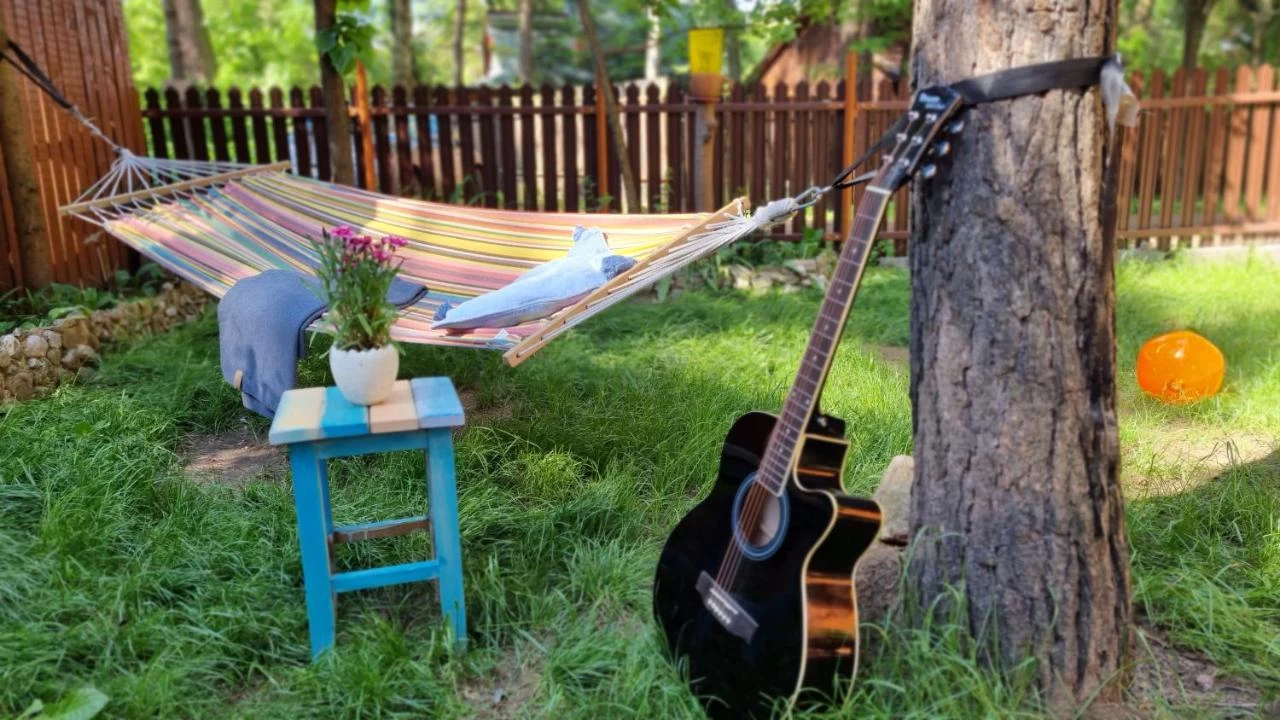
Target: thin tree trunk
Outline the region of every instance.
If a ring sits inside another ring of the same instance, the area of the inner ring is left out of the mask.
[[[916,181],[911,244],[911,392],[915,438],[915,482],[912,500],[912,534],[920,539],[908,571],[921,619],[935,601],[940,613],[959,612],[996,667],[1013,668],[1029,656],[1036,657],[1035,681],[1052,708],[1068,711],[1091,697],[1115,699],[1122,688],[1129,651],[1132,616],[1125,521],[1119,479],[1115,395],[1114,188],[1103,180],[1106,130],[1099,90],[1055,92],[972,108],[955,150],[933,182]],[[1113,50],[1116,14],[1114,1],[1090,4],[1053,0],[1029,13],[1030,3],[995,4],[975,13],[971,0],[920,0],[915,7],[913,37],[929,39],[914,47],[913,72],[916,88],[1050,59],[1106,55]],[[959,590],[962,603],[952,603],[951,588]]]
[[[408,87],[417,83],[416,67],[414,62],[412,0],[391,0],[389,6],[391,26],[393,37],[392,62],[392,84]]]
[[[646,9],[649,26],[645,47],[645,57],[644,76],[646,80],[651,81],[657,80],[660,75],[660,51],[661,31],[660,18],[655,8],[651,6]]]
[[[453,42],[453,84],[459,87],[464,84],[464,47],[467,5],[467,0],[457,0]]]
[[[620,119],[620,113],[595,25],[589,7],[589,0],[577,0],[581,21],[588,45],[593,58],[597,91],[603,96],[610,132],[614,139],[619,157],[627,212],[639,212],[639,193]]]
[[[355,179],[352,155],[350,121],[348,109],[346,84],[327,56],[321,52],[319,57],[327,132],[331,158],[333,183],[354,185]],[[317,34],[335,24],[337,0],[314,0]]]
[[[533,30],[532,26],[533,10],[533,0],[519,0],[519,30],[520,42],[519,79],[522,84],[531,84],[533,76]]]
[[[1184,0],[1184,37],[1182,57],[1182,66],[1190,70],[1196,66],[1199,52],[1209,15],[1216,0]]]
[[[54,281],[49,240],[46,231],[39,185],[31,152],[31,140],[22,85],[25,80],[7,63],[0,63],[0,145],[3,149],[3,159],[8,192],[15,229],[21,276],[18,283],[32,290],[42,288]],[[4,24],[4,13],[0,12],[0,48],[7,47],[8,39]]]
[[[200,0],[164,0],[163,8],[166,25],[166,38],[171,69],[170,83],[181,86],[211,84],[216,71],[215,59],[208,30],[205,24]]]
[[[728,79],[735,83],[741,81],[742,71],[741,46],[738,26],[741,20],[734,0],[723,0],[723,15],[729,27],[725,29],[725,68]]]

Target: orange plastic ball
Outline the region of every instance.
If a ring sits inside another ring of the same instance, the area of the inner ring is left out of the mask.
[[[1138,352],[1136,373],[1139,386],[1150,395],[1169,403],[1182,404],[1213,396],[1222,386],[1225,370],[1225,360],[1221,351],[1211,342],[1202,336],[1190,331],[1175,331],[1152,338]]]

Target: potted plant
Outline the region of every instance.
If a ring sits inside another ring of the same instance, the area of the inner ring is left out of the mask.
[[[401,263],[394,255],[406,240],[390,235],[379,238],[360,234],[350,227],[338,226],[331,232],[323,232],[323,240],[316,245],[320,261],[318,272],[321,294],[328,306],[327,321],[334,335],[334,342],[329,352],[330,366],[336,385],[347,400],[357,405],[374,405],[387,398],[396,379],[399,367],[399,348],[391,341],[390,332],[397,316],[397,309],[385,299]]]

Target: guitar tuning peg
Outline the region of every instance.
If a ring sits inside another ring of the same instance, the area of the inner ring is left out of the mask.
[[[958,134],[963,131],[966,122],[962,119],[956,119],[947,125],[946,129],[949,134],[954,135]]]
[[[938,169],[936,165],[932,164],[926,164],[921,169],[921,176],[926,180],[934,177],[937,173]]]
[[[934,154],[938,157],[944,157],[950,153],[951,149],[951,142],[944,140],[942,140],[935,143],[932,148]]]

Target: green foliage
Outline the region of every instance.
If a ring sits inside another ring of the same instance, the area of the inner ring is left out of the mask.
[[[90,720],[99,714],[109,701],[108,697],[90,685],[72,691],[58,702],[51,706],[46,706],[37,698],[16,720]]]
[[[399,269],[393,253],[407,241],[391,235],[376,239],[366,235],[358,235],[348,226],[339,226],[331,233],[324,231],[322,239],[313,243],[319,257],[317,273],[328,309],[326,319],[334,332],[336,345],[342,349],[368,350],[386,346],[390,341],[390,330],[398,315],[397,309],[386,300],[387,293]]]
[[[155,295],[166,277],[162,268],[154,263],[148,262],[141,265],[135,274],[123,269],[115,271],[111,282],[104,288],[90,286],[84,288],[63,283],[53,283],[39,291],[12,290],[0,296],[0,334],[18,327],[40,325],[75,312],[88,313],[94,310],[109,308],[130,297]]]
[[[364,21],[357,15],[349,13],[338,14],[332,26],[318,33],[316,43],[318,51],[326,55],[338,73],[345,76],[353,70],[358,59],[369,63],[372,58],[374,27]]]

